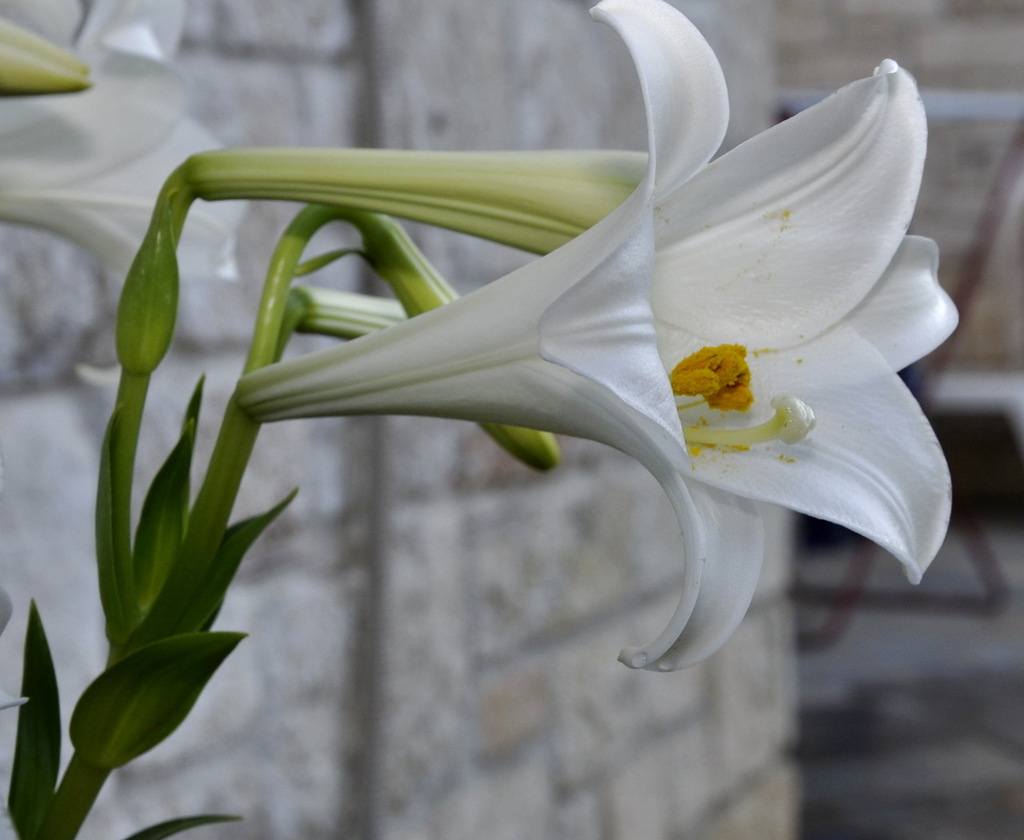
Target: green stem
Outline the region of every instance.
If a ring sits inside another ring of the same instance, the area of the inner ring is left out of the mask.
[[[107,589],[114,602],[104,604],[108,622],[108,632],[112,646],[122,643],[138,623],[140,615],[136,597],[132,548],[131,515],[133,477],[141,423],[148,391],[149,375],[122,372],[116,404],[117,426],[110,453],[110,502],[111,568],[103,572],[112,575],[112,586]]]
[[[51,801],[49,810],[42,824],[32,840],[73,840],[77,835],[110,771],[94,767],[86,763],[74,754]]]
[[[301,210],[284,233],[272,257],[264,289],[252,344],[245,368],[246,373],[274,362],[278,359],[280,331],[287,307],[290,288],[308,242],[322,227],[335,220],[347,218],[347,212],[341,208],[313,205]]]
[[[219,434],[212,453],[205,478],[195,500],[177,560],[151,610],[129,642],[131,649],[167,636],[198,629],[206,623],[211,613],[209,606],[193,596],[212,575],[218,550],[220,546],[261,426],[241,409],[233,396],[227,405]],[[317,206],[302,210],[283,235],[270,262],[245,372],[274,363],[278,357],[281,331],[287,308],[290,286],[309,240],[324,225],[337,218],[338,210]]]

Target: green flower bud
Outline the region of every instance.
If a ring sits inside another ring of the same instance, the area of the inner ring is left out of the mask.
[[[7,20],[0,19],[0,95],[7,96],[75,92],[89,87],[88,67],[76,58],[45,39]]]
[[[119,304],[116,333],[116,345],[118,358],[123,368],[130,373],[146,375],[156,368],[168,350],[174,331],[177,309],[179,277],[175,251],[176,239],[169,206],[161,204],[156,209],[148,232],[129,270]]]

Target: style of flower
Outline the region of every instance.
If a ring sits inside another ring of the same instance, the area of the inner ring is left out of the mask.
[[[53,42],[66,45],[74,32],[82,27],[71,52],[90,68],[91,89],[80,93],[0,99],[0,220],[46,228],[94,252],[110,269],[124,275],[146,231],[155,197],[168,174],[190,154],[219,145],[203,128],[185,115],[185,84],[169,64],[181,35],[185,11],[184,0],[94,0],[83,20],[81,0],[48,0],[44,3],[19,0],[4,5],[35,23]],[[183,271],[210,275],[233,276],[232,236],[242,208],[228,204],[197,209],[182,241]]]
[[[5,590],[0,589],[0,635],[4,631],[12,613],[12,604],[9,596]],[[27,700],[24,698],[14,698],[0,691],[0,709],[3,709],[23,704]]]
[[[759,576],[764,541],[757,501],[781,505],[858,530],[897,556],[915,582],[937,552],[948,523],[950,488],[947,466],[926,417],[895,372],[938,346],[955,326],[956,310],[937,284],[935,243],[906,233],[918,191],[927,136],[923,111],[913,79],[893,63],[709,163],[725,132],[728,116],[725,82],[713,51],[687,19],[661,0],[604,0],[591,13],[621,36],[636,65],[647,114],[649,154],[646,177],[624,203],[568,244],[451,304],[347,344],[257,370],[239,382],[239,403],[259,421],[328,414],[411,413],[522,425],[599,440],[634,456],[659,480],[676,511],[684,542],[683,596],[666,629],[650,645],[624,650],[619,658],[628,666],[670,671],[703,659],[723,644],[746,612]]]

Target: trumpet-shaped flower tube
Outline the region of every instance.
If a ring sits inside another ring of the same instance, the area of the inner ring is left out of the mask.
[[[625,649],[619,658],[629,666],[669,671],[701,660],[722,644],[742,618],[756,587],[764,545],[756,501],[779,504],[854,528],[895,554],[916,581],[941,544],[948,521],[950,480],[942,453],[922,412],[895,371],[932,350],[954,328],[956,311],[937,285],[935,244],[906,234],[918,190],[925,148],[925,116],[912,78],[890,62],[807,111],[710,162],[727,125],[727,96],[720,67],[708,44],[685,18],[661,0],[604,0],[591,14],[617,31],[634,59],[648,118],[648,171],[637,189],[611,213],[559,249],[449,305],[350,343],[251,372],[239,383],[239,403],[259,421],[328,414],[413,413],[528,426],[590,438],[632,454],[660,481],[676,511],[684,541],[683,593],[667,628],[647,646]]]
[[[90,67],[92,88],[70,95],[8,98],[0,101],[0,220],[46,228],[93,251],[111,270],[124,274],[145,233],[156,195],[169,172],[190,154],[219,145],[205,130],[186,116],[184,84],[169,63],[178,42],[184,19],[184,0],[94,0],[83,22],[80,3],[51,0],[43,8],[55,7],[52,15],[39,15],[48,35],[66,38],[81,23],[81,31],[72,47],[75,56]],[[233,275],[232,237],[241,210],[238,205],[200,206],[190,219],[182,243],[183,271],[215,275]]]

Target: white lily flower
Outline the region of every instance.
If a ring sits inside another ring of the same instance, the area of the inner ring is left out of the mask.
[[[10,597],[5,590],[0,589],[0,635],[3,632],[12,614],[12,605]],[[3,709],[20,705],[26,702],[27,698],[14,698],[0,691],[0,709]]]
[[[80,3],[73,3],[72,27],[62,27],[60,34],[81,27],[72,52],[90,67],[91,90],[74,94],[0,100],[0,220],[47,228],[95,252],[110,269],[125,274],[148,226],[154,200],[166,177],[191,154],[220,145],[202,128],[186,116],[185,85],[169,63],[180,37],[184,19],[184,0],[94,0],[83,22]],[[198,206],[189,217],[180,252],[184,272],[233,277],[233,234],[242,209],[238,205]],[[56,4],[67,8],[68,0]]]
[[[755,501],[776,503],[851,527],[895,553],[915,581],[936,552],[947,527],[950,489],[946,464],[926,419],[895,371],[933,349],[954,328],[956,311],[936,283],[934,243],[905,235],[919,186],[925,143],[924,115],[913,79],[890,63],[795,118],[765,132],[708,165],[728,122],[726,88],[718,62],[704,39],[682,15],[660,0],[604,0],[591,14],[614,28],[633,55],[647,112],[650,153],[646,178],[623,204],[567,245],[451,304],[350,343],[249,373],[239,384],[240,404],[260,421],[329,414],[411,413],[527,426],[599,440],[636,457],[660,481],[675,508],[684,537],[684,593],[667,629],[649,644],[620,654],[625,665],[660,670],[684,667],[708,656],[727,639],[747,609],[759,575],[764,540]],[[692,384],[714,373],[716,354],[735,374],[714,388],[693,391]]]

